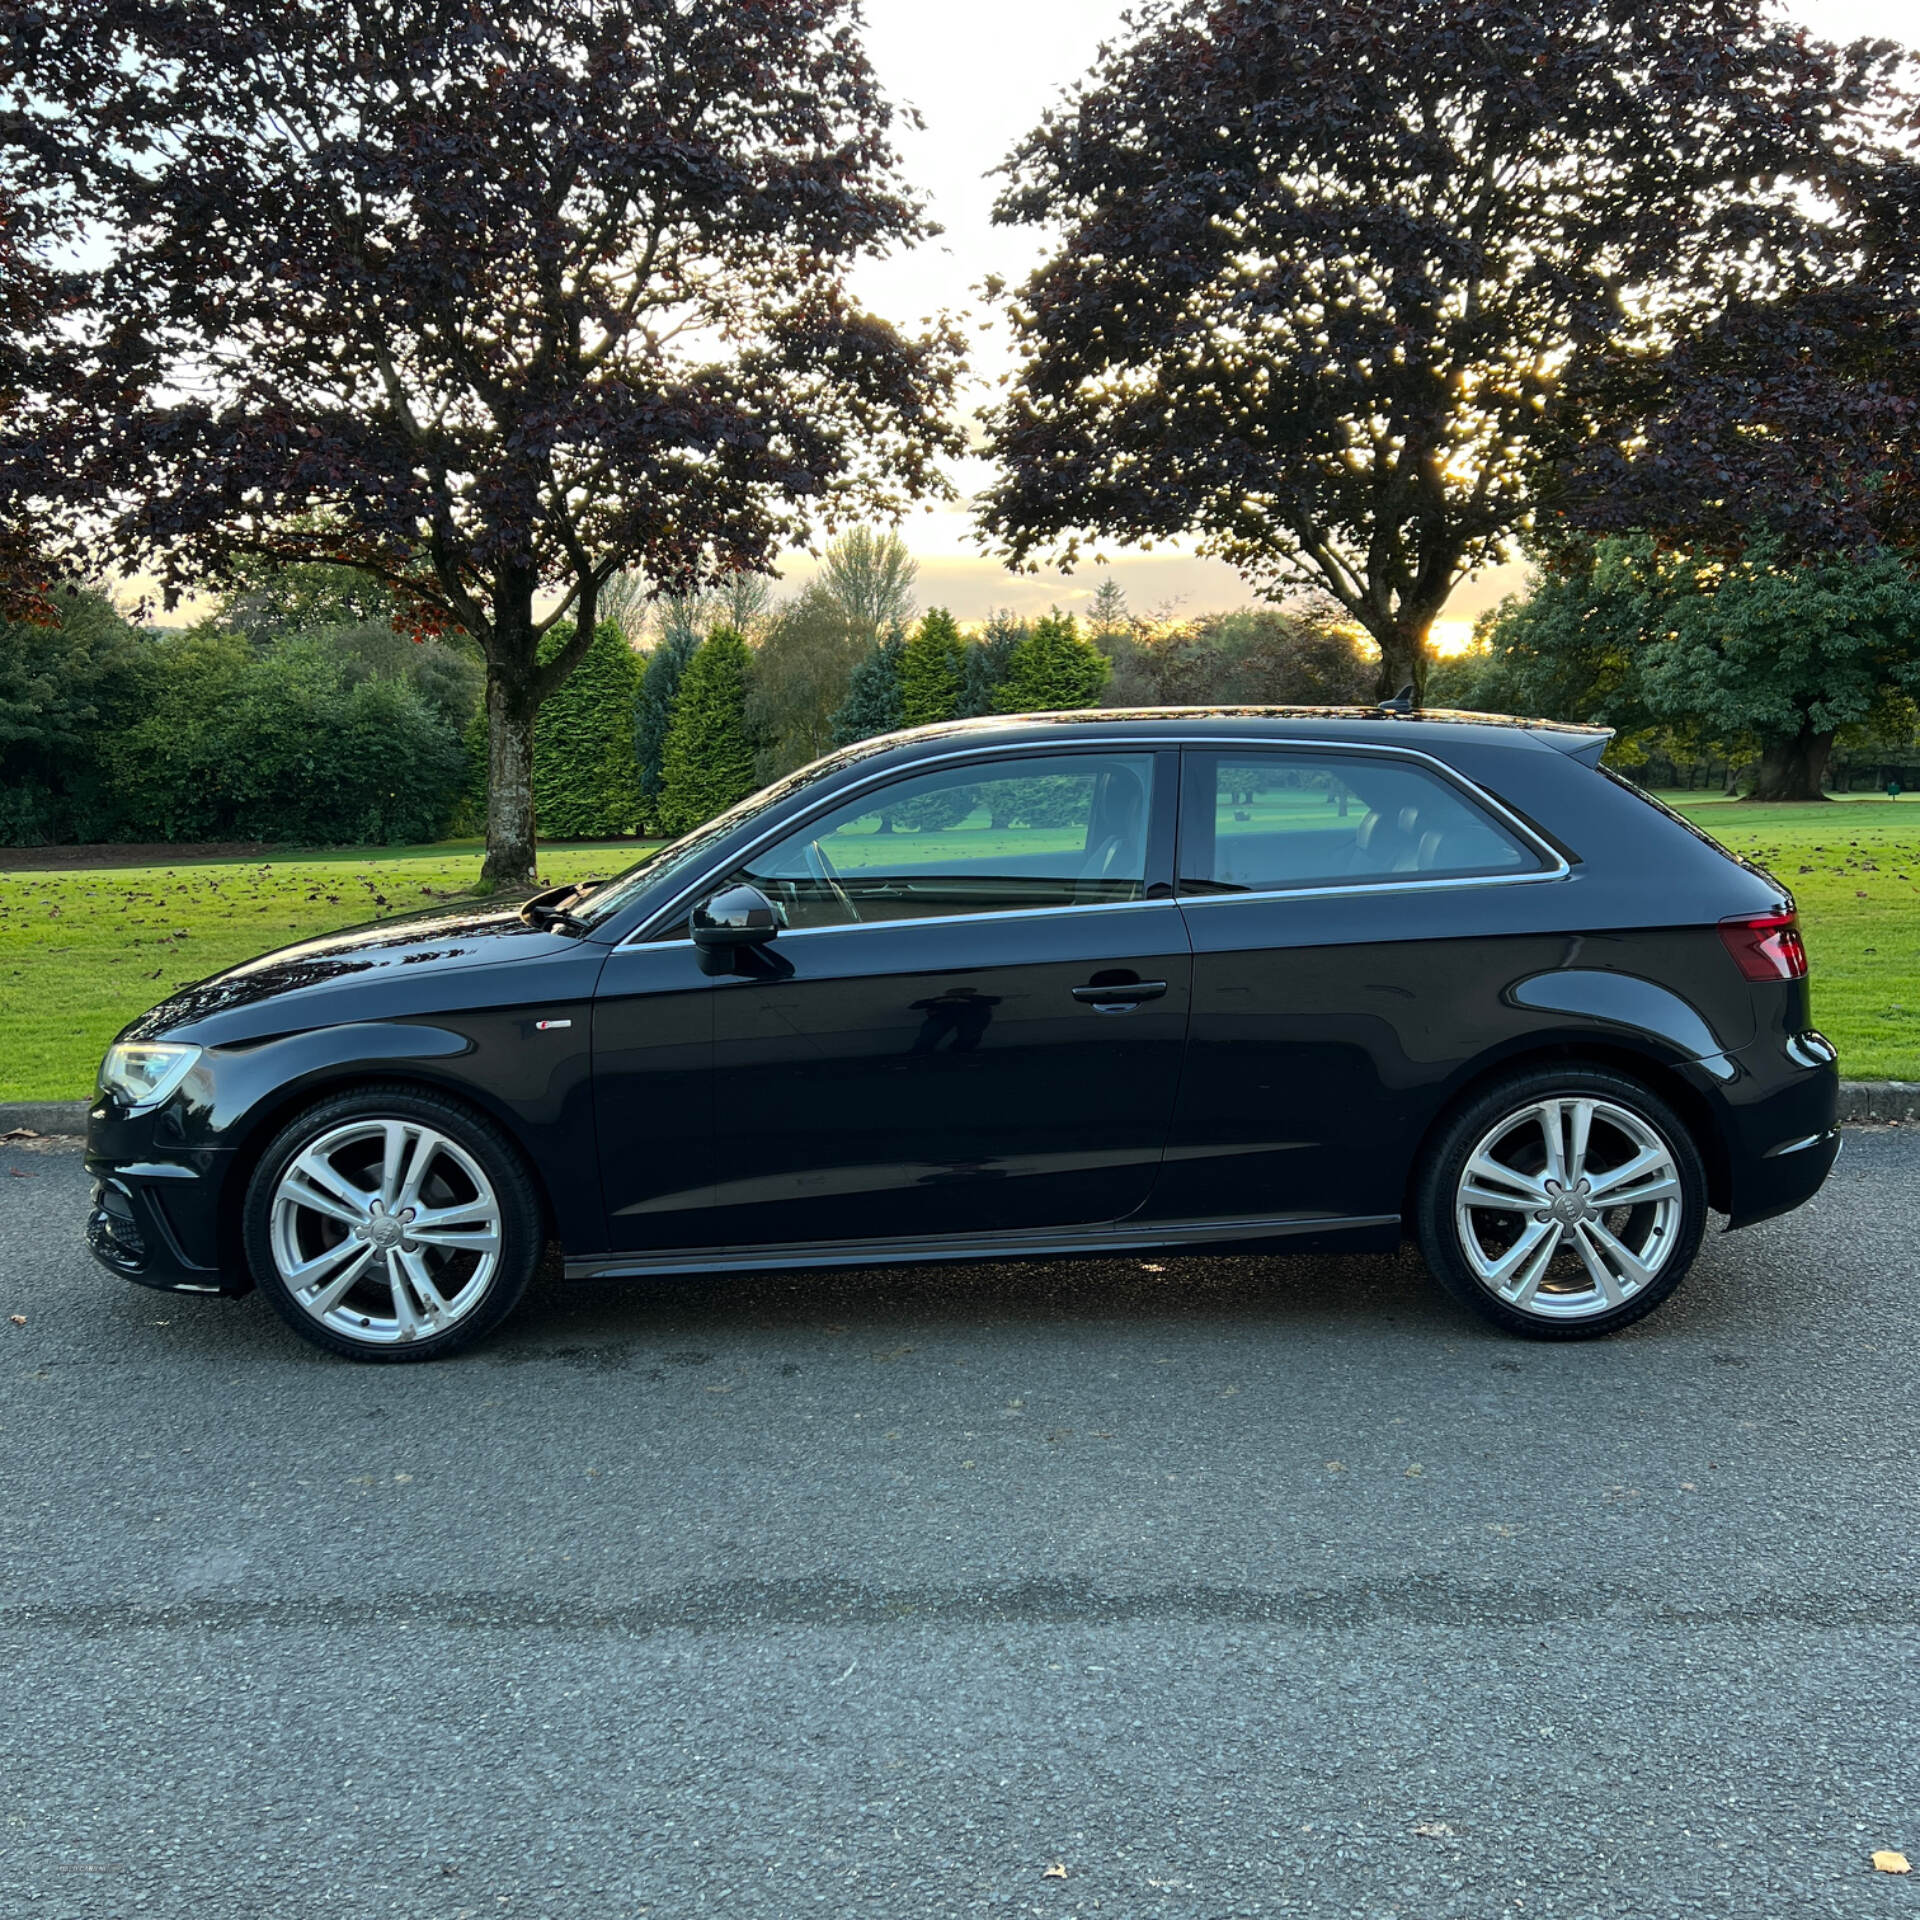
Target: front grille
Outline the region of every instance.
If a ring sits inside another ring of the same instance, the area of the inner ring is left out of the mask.
[[[103,1184],[95,1189],[94,1205],[87,1222],[86,1232],[91,1249],[106,1263],[124,1271],[137,1271],[146,1264],[148,1249],[128,1196],[117,1187]]]

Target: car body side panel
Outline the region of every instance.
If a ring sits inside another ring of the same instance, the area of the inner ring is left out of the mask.
[[[599,1167],[604,1204],[604,1242],[615,1249],[645,1249],[677,1244],[685,1221],[706,1217],[712,1205],[714,1170],[714,979],[702,972],[690,942],[621,948],[608,958],[593,1010]]]
[[[1184,1056],[1191,963],[1182,918],[1170,901],[1049,913],[848,927],[796,935],[775,943],[773,976],[718,982],[715,1083],[718,1186],[711,1214],[683,1226],[684,1243],[820,1241],[1050,1227],[1126,1217],[1148,1200],[1165,1144]],[[1076,988],[1133,981],[1153,983],[1155,998],[1111,1012],[1076,998]]]
[[[1399,1209],[1415,1153],[1437,1115],[1463,1085],[1504,1062],[1606,1035],[1661,1068],[1709,1053],[1721,1057],[1753,1039],[1751,999],[1712,929],[1567,931],[1584,919],[1625,919],[1630,905],[1577,873],[1563,880],[1315,898],[1219,899],[1183,903],[1195,945],[1194,1006],[1188,1062],[1165,1172],[1151,1205],[1157,1217],[1216,1216],[1312,1203],[1359,1216]],[[1638,1027],[1611,1017],[1630,1001],[1644,1020]]]
[[[583,1250],[604,1245],[603,1208],[591,1144],[591,1006],[606,950],[575,940],[492,965],[395,969],[266,1002],[252,1001],[171,1031],[208,1049],[179,1095],[156,1114],[124,1114],[111,1099],[99,1101],[89,1119],[89,1160],[101,1166],[163,1162],[189,1170],[192,1182],[168,1175],[162,1198],[176,1239],[197,1265],[218,1258],[218,1221],[238,1206],[253,1156],[280,1121],[303,1104],[387,1078],[445,1090],[494,1118],[526,1153],[549,1196],[562,1240]],[[271,1006],[285,1019],[296,1010],[313,1024],[253,1036]]]

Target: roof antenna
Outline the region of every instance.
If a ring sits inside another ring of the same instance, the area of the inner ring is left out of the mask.
[[[1393,714],[1408,715],[1416,711],[1416,690],[1413,683],[1408,683],[1394,697],[1379,702],[1376,711]]]

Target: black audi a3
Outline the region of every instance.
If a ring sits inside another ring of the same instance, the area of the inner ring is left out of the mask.
[[[428,912],[288,947],[181,991],[127,1028],[105,1059],[89,1124],[90,1244],[109,1269],[152,1287],[238,1296],[257,1284],[305,1338],[360,1360],[422,1359],[452,1352],[500,1322],[555,1239],[570,1276],[650,1275],[1191,1248],[1385,1250],[1411,1233],[1443,1286],[1510,1332],[1556,1339],[1608,1334],[1649,1313],[1688,1272],[1712,1209],[1737,1228],[1797,1206],[1818,1190],[1837,1153],[1835,1051],[1813,1027],[1793,899],[1778,883],[1601,767],[1606,732],[1474,715],[1352,710],[1169,710],[966,721],[873,739],[794,774],[612,880],[508,905]]]

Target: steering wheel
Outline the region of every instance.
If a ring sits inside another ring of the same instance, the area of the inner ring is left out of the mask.
[[[843,885],[840,877],[818,840],[809,841],[806,851],[807,864],[814,878],[829,890],[851,921],[858,924],[861,917],[851,897]]]

